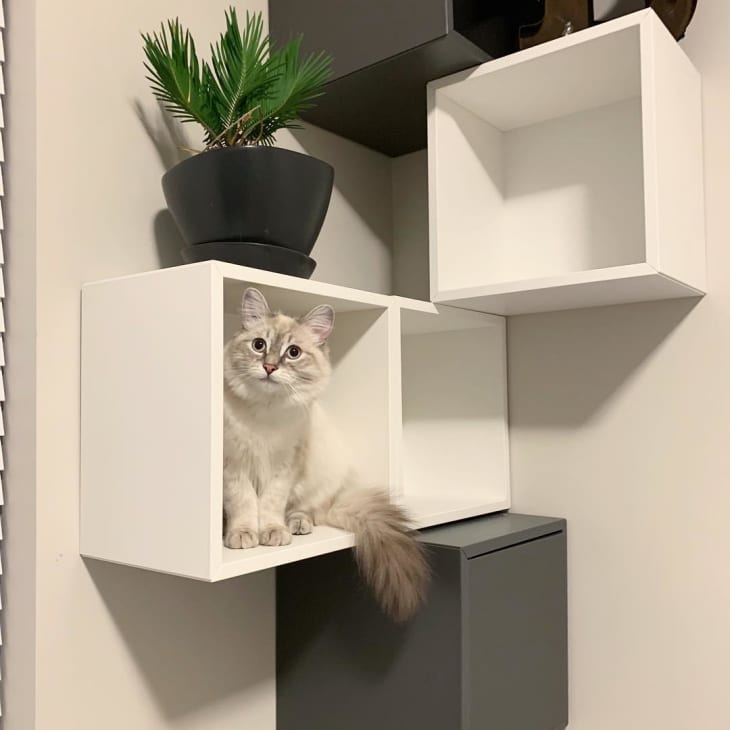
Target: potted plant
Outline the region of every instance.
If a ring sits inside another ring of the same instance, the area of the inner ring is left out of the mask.
[[[184,122],[193,122],[202,126],[205,148],[167,171],[161,180],[167,205],[188,246],[181,252],[186,262],[216,259],[309,278],[316,264],[309,256],[323,223],[331,196],[334,174],[331,166],[313,157],[273,146],[275,133],[282,128],[299,128],[299,113],[313,106],[331,72],[331,58],[323,53],[300,58],[300,37],[274,49],[264,32],[262,14],[248,15],[242,31],[234,7],[225,13],[226,30],[211,47],[211,63],[199,60],[192,35],[175,18],[162,25],[159,33],[143,34],[145,65],[153,94],[174,117]]]

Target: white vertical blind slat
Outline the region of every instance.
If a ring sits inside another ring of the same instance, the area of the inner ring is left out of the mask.
[[[3,728],[3,704],[4,698],[2,668],[4,664],[2,647],[4,623],[2,616],[4,589],[2,578],[4,551],[3,547],[4,497],[3,473],[4,469],[3,442],[5,433],[3,408],[5,400],[4,368],[5,362],[4,336],[5,328],[3,301],[5,297],[4,272],[4,254],[2,233],[4,229],[3,210],[3,199],[5,192],[5,179],[4,168],[5,160],[3,136],[4,125],[5,95],[4,63],[5,59],[4,33],[5,25],[4,0],[0,0],[0,730]]]

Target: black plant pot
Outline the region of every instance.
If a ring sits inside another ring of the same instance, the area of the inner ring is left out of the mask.
[[[280,148],[255,146],[251,147],[217,149],[199,154],[176,165],[163,176],[162,185],[168,207],[188,246],[211,243],[264,243],[265,247],[248,247],[252,257],[247,265],[303,276],[287,269],[286,262],[291,258],[292,268],[302,271],[301,259],[311,252],[326,216],[333,186],[334,172],[330,165],[313,157]],[[297,253],[291,257],[275,250],[269,266],[261,266],[262,258],[275,246]],[[247,253],[241,251],[227,260],[241,264],[247,262]],[[219,253],[234,249],[218,246],[207,249]],[[207,258],[202,252],[195,252],[188,260]]]

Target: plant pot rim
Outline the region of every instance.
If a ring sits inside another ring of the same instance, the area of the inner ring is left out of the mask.
[[[334,172],[334,168],[328,163],[318,158],[308,154],[276,146],[258,145],[241,146],[216,148],[199,152],[177,163],[168,169],[165,175],[175,169],[188,164],[201,157],[211,155],[217,155],[237,153],[256,154],[260,153],[269,154],[275,154],[300,157],[313,161],[329,168]]]

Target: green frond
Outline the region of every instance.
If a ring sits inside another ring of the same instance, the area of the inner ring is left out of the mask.
[[[260,128],[259,144],[270,139],[277,130],[284,128],[300,128],[298,121],[302,111],[313,107],[316,99],[323,94],[322,88],[331,76],[331,57],[323,53],[309,55],[302,60],[299,55],[301,42],[301,38],[297,38],[282,49],[271,54],[270,63],[278,71],[263,103],[260,117],[256,120]]]
[[[300,113],[312,107],[331,75],[331,58],[323,53],[310,55],[300,60],[301,38],[293,40],[281,49],[271,49],[269,38],[265,36],[262,13],[246,14],[245,27],[241,30],[235,8],[231,7],[225,14],[226,27],[216,43],[211,45],[211,63],[199,62],[191,34],[180,26],[178,19],[169,21],[156,33],[142,35],[149,81],[153,93],[171,114],[184,122],[196,122],[204,126],[206,146],[235,146],[255,144],[272,145],[276,131],[283,128],[297,128]]]
[[[197,55],[193,38],[187,30],[183,29],[177,18],[161,26],[160,33],[142,34],[144,49],[147,61],[144,65],[148,73],[147,77],[154,95],[173,116],[184,122],[195,122],[201,124],[206,132],[206,136],[214,135],[216,128],[220,123],[215,111],[212,107]]]

